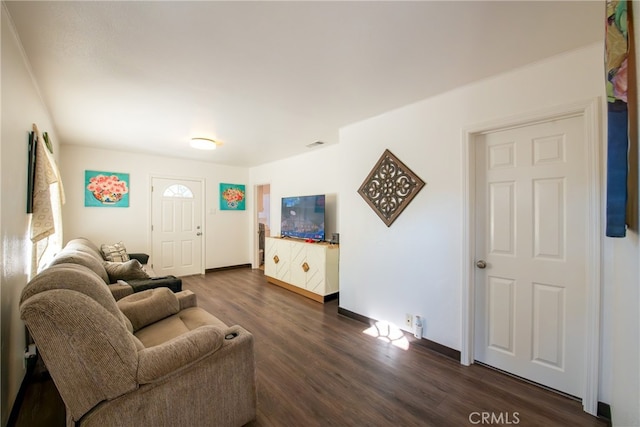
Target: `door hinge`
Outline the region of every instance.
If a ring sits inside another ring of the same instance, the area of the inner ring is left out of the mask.
[[[154,227],[152,224],[151,226],[151,231],[155,230],[154,229]]]

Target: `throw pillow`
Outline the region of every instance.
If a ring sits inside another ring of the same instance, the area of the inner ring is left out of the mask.
[[[111,245],[103,244],[101,246],[101,250],[103,257],[106,261],[115,262],[123,262],[131,260],[122,241]]]
[[[144,270],[138,260],[133,259],[125,262],[114,262],[104,261],[105,270],[106,270],[109,277],[110,283],[115,283],[119,280],[128,281],[126,280],[145,279],[149,279],[150,277]]]

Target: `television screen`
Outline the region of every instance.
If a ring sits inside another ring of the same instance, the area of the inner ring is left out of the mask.
[[[282,198],[281,225],[281,235],[283,236],[310,239],[321,241],[325,240],[325,195],[314,195],[312,196],[290,197]]]

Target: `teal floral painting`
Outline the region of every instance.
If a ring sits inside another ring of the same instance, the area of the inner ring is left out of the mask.
[[[246,196],[245,189],[245,185],[237,184],[220,183],[220,210],[245,210],[245,202]]]
[[[86,170],[85,173],[85,207],[129,207],[129,174]]]

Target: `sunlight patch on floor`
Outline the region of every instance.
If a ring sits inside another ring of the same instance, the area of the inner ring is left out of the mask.
[[[389,322],[383,321],[379,321],[364,331],[363,333],[370,336],[391,344],[404,350],[409,350],[409,342],[400,328]]]

